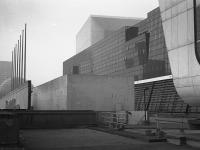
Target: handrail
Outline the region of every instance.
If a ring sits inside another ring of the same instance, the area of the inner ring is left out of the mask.
[[[107,124],[107,126],[113,128],[117,129],[121,128],[125,125],[127,124],[127,115],[126,117],[127,113],[125,112],[101,112],[101,116],[100,117],[102,118],[103,122]]]
[[[155,121],[156,119],[156,127],[157,129],[161,129],[160,124],[161,122],[165,122],[168,123],[166,122],[180,124],[181,125],[180,128],[183,132],[184,127],[183,129],[184,126],[182,125],[186,122],[183,121],[184,118],[182,118],[182,121],[178,121],[168,120],[160,119],[156,118]]]
[[[178,121],[167,120],[159,119],[155,119],[155,120],[163,122],[167,122],[178,123],[183,123],[183,121],[178,122]]]

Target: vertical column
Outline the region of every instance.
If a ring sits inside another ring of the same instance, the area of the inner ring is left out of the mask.
[[[18,40],[18,87],[20,83],[20,40]]]
[[[11,90],[13,90],[25,82],[26,82],[26,30],[27,26],[25,23],[25,29],[23,29],[20,35],[20,39],[18,40],[16,45],[15,46],[13,51],[12,52],[12,62],[11,79]]]
[[[16,55],[17,59],[17,75],[16,76],[17,86],[18,88],[19,82],[19,39],[18,41],[17,48],[16,52],[17,56]]]
[[[26,80],[26,35],[27,37],[26,33],[27,29],[27,24],[25,24],[25,28],[24,39],[25,37],[24,41],[25,39],[24,44],[24,83]]]
[[[21,69],[22,71],[21,64],[21,34],[20,37],[20,41],[19,48],[20,46],[19,51],[19,87],[21,84]]]
[[[14,82],[13,80],[14,84],[14,90],[16,86],[16,69],[17,71],[16,66],[16,46],[15,44],[14,53],[14,80],[13,78]]]
[[[24,41],[24,30],[22,30],[22,43],[21,54],[22,58],[21,67],[22,68],[21,75],[21,82],[24,83],[24,57],[23,56],[24,54],[23,50],[24,44],[23,39]]]
[[[11,92],[13,89],[13,80],[14,73],[13,69],[14,71],[13,58],[13,50],[12,53],[12,62],[11,75]]]

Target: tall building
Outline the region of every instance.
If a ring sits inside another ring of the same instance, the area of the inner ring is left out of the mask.
[[[69,59],[63,63],[63,74],[70,74],[74,73],[85,74],[94,74],[101,75],[114,74],[112,75],[122,74],[133,75],[136,81],[145,79],[167,75],[171,74],[165,42],[161,21],[160,12],[159,8],[156,9],[148,13],[148,17],[133,26],[129,27],[123,27],[116,31],[113,31],[112,33],[93,45]]]
[[[171,61],[168,57],[168,53],[167,40],[165,39],[167,32],[162,22],[163,16],[161,16],[160,8],[157,8],[148,13],[147,18],[132,26],[125,26],[116,31],[114,31],[99,41],[67,60],[63,62],[63,75],[68,74],[85,74],[108,75],[121,75],[134,76],[135,83],[135,110],[142,110],[147,109],[151,112],[184,112],[188,111],[195,112],[200,111],[199,107],[194,106],[192,107],[187,107],[192,103],[188,103],[182,98],[180,93],[177,93],[177,89],[176,82],[174,86],[173,71],[173,66],[169,65]],[[183,62],[176,62],[184,64],[184,57],[181,61]],[[176,43],[177,41],[172,41]]]
[[[76,37],[76,53],[78,53],[94,44],[107,36],[113,32],[124,26],[132,26],[141,21],[143,19],[137,18],[119,17],[103,16],[95,15],[91,15],[84,24],[78,33]]]

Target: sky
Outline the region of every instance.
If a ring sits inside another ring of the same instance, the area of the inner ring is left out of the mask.
[[[64,61],[76,54],[76,35],[84,23],[90,15],[101,15],[116,16],[131,17],[146,18],[148,12],[158,7],[158,0],[0,0],[0,61],[11,61],[12,53],[14,47],[18,40],[25,23],[27,23],[27,79],[31,80],[34,86],[42,84],[63,75],[62,74],[63,70],[62,66]]]

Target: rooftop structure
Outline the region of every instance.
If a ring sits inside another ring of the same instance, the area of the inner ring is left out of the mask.
[[[63,75],[68,74],[84,74],[107,75],[125,75],[134,77],[135,83],[135,95],[134,99],[135,103],[135,110],[145,110],[145,102],[150,112],[184,112],[188,111],[195,112],[200,111],[196,104],[192,107],[188,106],[193,103],[198,104],[198,101],[189,101],[198,97],[197,96],[198,82],[196,82],[197,76],[193,79],[195,87],[190,88],[191,84],[188,79],[186,80],[175,80],[183,75],[183,74],[178,77],[176,72],[183,72],[185,74],[188,69],[188,62],[192,63],[197,62],[196,58],[189,59],[189,56],[185,53],[175,54],[177,55],[169,54],[174,51],[169,51],[168,44],[173,43],[177,44],[183,39],[190,39],[189,35],[185,34],[184,38],[176,39],[172,41],[167,41],[172,38],[172,33],[165,22],[162,22],[164,16],[165,21],[168,12],[160,11],[160,8],[157,8],[148,13],[147,18],[130,27],[123,27],[115,31],[81,52],[67,60],[63,64]],[[188,19],[195,20],[192,16],[184,15],[182,15],[182,19],[178,20],[184,23],[181,23],[173,27],[180,25],[180,35],[184,28],[182,26],[186,24]],[[199,64],[195,63],[194,67],[190,66],[191,73],[198,70]],[[191,4],[190,1],[180,3],[180,10],[183,4],[187,4],[188,9],[192,9],[189,4]],[[198,32],[191,31],[193,35]],[[181,88],[181,85],[188,85],[186,86]],[[188,95],[190,98],[185,100]],[[179,3],[173,5],[179,6]],[[177,68],[179,65],[182,69]],[[185,55],[181,58],[179,57]],[[189,89],[185,88],[189,87]]]
[[[89,47],[95,43],[99,41],[107,36],[114,31],[115,31],[124,26],[132,26],[141,21],[143,19],[139,18],[123,17],[104,16],[96,15],[91,15],[84,24],[78,33],[76,37],[76,53],[78,53]]]

